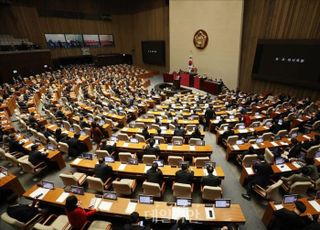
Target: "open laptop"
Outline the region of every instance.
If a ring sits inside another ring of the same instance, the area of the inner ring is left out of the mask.
[[[147,195],[139,195],[139,203],[144,204],[153,204],[154,202],[153,196]]]
[[[192,199],[190,198],[176,198],[176,206],[181,207],[191,207],[192,205]]]
[[[285,159],[281,157],[276,157],[275,159],[275,163],[276,165],[280,165],[285,163]]]
[[[52,144],[48,144],[46,148],[49,150],[54,150],[54,146]]]
[[[78,194],[79,195],[83,195],[84,193],[84,188],[80,186],[76,186],[72,185],[71,184],[70,193]]]
[[[48,189],[53,190],[54,188],[54,182],[49,181],[45,180],[43,180],[42,183],[42,187]]]
[[[283,202],[284,204],[293,203],[297,200],[298,196],[297,194],[292,194],[290,195],[284,195],[283,200]]]
[[[174,145],[180,146],[183,145],[183,140],[174,140],[173,142],[173,146]]]
[[[164,165],[164,161],[162,160],[156,160],[154,161],[153,162],[153,163],[157,163],[158,167],[163,167]]]
[[[214,204],[215,208],[230,208],[231,204],[231,200],[229,199],[215,199]]]
[[[240,129],[245,129],[245,126],[243,125],[241,125],[237,128]]]
[[[256,141],[257,144],[260,144],[264,142],[262,138],[257,138]]]
[[[136,138],[130,138],[130,142],[133,143],[139,143],[138,139]]]
[[[236,145],[240,145],[244,144],[244,141],[242,140],[237,140],[236,143]]]
[[[138,159],[136,158],[129,158],[128,160],[128,164],[134,165],[138,165],[139,163],[138,164]]]
[[[104,191],[103,194],[102,198],[105,199],[113,200],[117,200],[117,196],[116,192],[112,191]]]
[[[83,153],[82,156],[84,159],[91,160],[93,159],[93,154],[91,153]]]
[[[230,119],[234,119],[236,117],[234,115],[230,115],[229,118]]]
[[[105,163],[111,163],[115,162],[115,160],[113,156],[106,156],[104,159]]]

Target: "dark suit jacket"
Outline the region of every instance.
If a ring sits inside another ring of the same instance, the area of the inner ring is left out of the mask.
[[[162,171],[158,169],[157,171],[153,170],[154,169],[149,169],[147,172],[146,176],[147,178],[147,182],[157,183],[161,185],[163,181],[163,175]]]
[[[215,113],[213,109],[208,109],[206,110],[204,115],[206,119],[212,119],[215,115]]]
[[[83,143],[79,140],[75,138],[71,138],[71,139],[67,141],[67,143],[69,147],[69,154],[68,152],[69,156],[70,156],[74,157],[79,155],[86,151],[85,147],[86,147],[84,143]]]
[[[283,209],[277,210],[274,213],[275,219],[270,229],[275,230],[283,230],[287,229],[294,230],[300,230],[307,226],[307,224],[305,220],[301,217],[292,211],[288,210],[289,209],[281,208]]]
[[[160,153],[160,149],[156,147],[151,147],[149,146],[145,148],[143,152],[145,156],[146,155],[154,155],[158,156]]]
[[[46,154],[44,154],[39,151],[33,151],[35,152],[30,152],[28,160],[35,166],[41,163],[41,162],[45,162],[46,160]]]
[[[191,184],[193,179],[194,173],[193,171],[184,170],[180,170],[176,172],[175,181],[179,183]]]
[[[289,150],[289,154],[288,157],[291,158],[297,158],[299,157],[301,152],[301,148],[302,148],[300,143],[298,143]]]
[[[38,215],[38,209],[34,207],[31,207],[27,205],[23,204],[16,204],[18,205],[13,205],[8,207],[7,210],[7,214],[11,217],[21,222],[26,223],[32,219],[37,213]]]
[[[97,164],[94,169],[95,178],[96,177],[100,178],[103,182],[104,182],[109,178],[113,176],[113,172],[112,167],[104,164]]]
[[[185,130],[183,129],[176,129],[174,132],[174,136],[180,136],[184,137],[185,133]]]
[[[255,176],[254,178],[257,184],[264,187],[267,185],[270,179],[270,176],[273,175],[273,171],[271,166],[266,162],[263,162],[252,165],[255,172]]]
[[[218,177],[211,174],[210,175],[202,177],[201,182],[202,185],[205,186],[214,186],[214,187],[222,185],[221,184],[221,179]]]

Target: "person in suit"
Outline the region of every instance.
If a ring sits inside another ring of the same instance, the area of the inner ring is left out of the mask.
[[[43,153],[37,150],[38,148],[38,146],[36,145],[32,145],[31,148],[31,153],[30,151],[28,160],[32,163],[31,164],[35,166],[41,163],[46,162],[47,158],[47,153]]]
[[[129,221],[130,223],[129,224],[125,224],[123,229],[126,230],[145,230],[150,228],[145,227],[142,221],[140,221],[140,217],[138,212],[134,212],[130,214]]]
[[[109,152],[109,154],[113,155],[117,155],[117,153],[116,142],[115,142],[112,144],[114,145],[108,144],[106,139],[103,139],[100,144],[100,150],[105,150]]]
[[[188,164],[181,164],[181,169],[176,172],[175,177],[175,181],[178,183],[192,184],[193,179],[194,175],[194,172],[189,170],[188,168]]]
[[[97,143],[97,145],[98,147],[102,139],[104,139],[104,135],[101,130],[97,125],[96,122],[92,122],[91,125],[90,133],[90,137],[92,138],[95,143]]]
[[[155,145],[155,141],[152,137],[150,140],[149,138],[149,144],[145,147],[143,151],[144,155],[152,155],[159,156],[160,154],[160,149],[157,145],[157,147],[153,146]]]
[[[169,229],[172,230],[192,230],[192,227],[189,222],[185,217],[181,217],[183,218],[178,219],[176,223],[177,224],[175,224]]]
[[[205,186],[214,186],[212,187],[220,186],[221,184],[221,179],[218,177],[214,175],[213,174],[214,168],[212,166],[208,166],[207,169],[208,174],[207,176],[203,176],[201,180],[202,187]]]
[[[96,164],[94,169],[94,173],[95,177],[97,177],[101,179],[104,183],[108,180],[107,179],[113,176],[113,170],[111,166],[107,165],[104,163],[104,159],[99,159],[99,164]]]
[[[35,114],[36,113],[32,112],[29,117],[28,120],[29,124],[33,129],[38,123],[36,117],[35,119]]]
[[[257,185],[262,186],[260,187],[265,187],[268,185],[271,175],[273,175],[273,171],[271,165],[264,161],[264,157],[263,155],[259,155],[258,157],[259,161],[254,164],[253,165],[253,169],[255,173],[254,177],[253,178],[248,184],[246,190],[247,188],[247,192],[246,194],[242,194],[242,197],[248,200],[252,199],[251,198],[251,195],[253,191],[254,186]]]
[[[299,158],[299,157],[301,153],[302,146],[301,145],[297,140],[296,138],[292,138],[291,140],[292,146],[287,152],[284,152],[284,154],[287,158],[291,159],[289,158]]]
[[[57,142],[66,142],[67,139],[67,135],[62,133],[62,132],[61,128],[57,128],[55,131],[54,135]]]
[[[215,118],[216,115],[214,109],[213,111],[213,106],[210,104],[208,108],[206,110],[204,115],[205,121],[204,125],[204,129],[205,131],[208,127],[209,129],[210,120],[214,118]]]
[[[88,151],[85,148],[85,144],[83,143],[79,140],[80,134],[75,134],[74,137],[67,141],[67,143],[69,147],[69,151],[68,155],[71,157],[76,157],[84,152]]]
[[[175,136],[179,136],[184,137],[185,133],[185,129],[181,126],[176,126],[176,130],[175,128],[173,136],[174,135]]]
[[[301,173],[295,174],[290,175],[292,176],[286,177],[281,177],[281,178],[284,182],[285,183],[289,185],[289,186],[298,181],[302,182],[306,182],[310,181],[310,179],[311,169],[309,167],[305,166],[301,168]]]
[[[79,121],[79,125],[82,129],[85,128],[89,128],[90,126],[86,121],[85,123],[83,116],[80,116]]]
[[[275,218],[268,229],[275,230],[281,230],[285,229],[296,230],[304,229],[311,221],[311,218],[310,221],[309,221],[301,216],[306,210],[306,208],[305,204],[300,201],[295,201],[294,203],[295,207],[292,211],[285,208],[280,209],[275,211],[273,214]]]
[[[191,138],[198,138],[203,139],[201,135],[201,133],[199,129],[199,126],[196,126],[190,137]]]
[[[153,163],[151,167],[147,172],[146,174],[146,178],[147,182],[157,183],[161,185],[163,181],[163,175],[162,171],[158,168],[158,164],[157,163]]]
[[[151,136],[149,132],[148,131],[148,127],[146,127],[148,126],[144,127],[142,131],[142,135],[144,136],[145,140],[147,140],[151,138]]]
[[[9,150],[11,153],[14,152],[21,152],[25,153],[25,151],[21,144],[19,144],[19,142],[15,139],[15,135],[13,133],[9,135],[10,136],[6,138],[6,139],[9,144]]]

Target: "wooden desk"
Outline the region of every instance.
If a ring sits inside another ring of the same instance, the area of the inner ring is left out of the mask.
[[[262,222],[267,226],[268,226],[274,217],[273,214],[275,210],[276,212],[275,202],[269,202],[267,207],[262,218]],[[320,214],[309,202],[306,197],[298,200],[302,202],[306,205],[306,211],[301,215],[304,216],[308,213],[312,215],[316,215]],[[294,210],[295,205],[293,204],[282,204],[284,208],[286,208],[292,211],[293,210]],[[319,204],[320,204],[320,200],[314,200]]]
[[[143,163],[139,163],[138,165],[132,165],[126,164],[126,166],[124,170],[119,170],[119,165],[120,167],[121,163],[122,162],[116,161],[113,163],[107,163],[107,165],[110,165],[117,174],[128,175],[134,176],[135,177],[139,176],[140,177],[145,175],[147,170],[151,167]],[[97,159],[90,160],[78,158],[74,160],[74,161],[70,163],[70,166],[78,169],[88,171],[92,171],[97,163],[99,163]],[[169,165],[165,165],[162,167],[158,167],[160,168],[165,178],[166,177],[171,178],[171,179],[175,177],[176,170],[177,171],[181,169],[176,167],[172,167]],[[193,166],[189,166],[190,170],[195,172],[194,173],[194,177],[199,180],[201,177],[205,176],[204,169],[206,172],[206,169],[201,168],[197,168]],[[214,175],[218,176],[219,178],[224,179],[225,175],[223,170],[221,166],[216,166],[214,173]]]
[[[2,187],[6,189],[10,189],[12,191],[17,195],[19,196],[23,194],[25,191],[17,177],[14,175],[9,173],[8,175],[0,179],[0,187]]]
[[[199,146],[192,146],[185,144],[184,144],[180,146],[164,144],[160,144],[159,147],[161,152],[160,156],[164,156],[166,157],[170,154],[184,156],[188,157],[197,156],[210,156],[212,152],[212,147],[211,145]],[[122,141],[117,141],[116,146],[119,150],[120,151],[127,151],[135,153],[142,154],[141,153],[146,145],[146,143],[129,143]]]
[[[188,212],[190,222],[194,222],[213,225],[218,223],[223,224],[231,223],[244,224],[246,220],[239,204],[232,204],[230,208],[212,208],[216,218],[207,218],[204,204],[195,203],[189,208],[185,208],[186,212]],[[172,214],[176,209],[172,206],[168,206],[167,202],[159,201],[155,201],[153,205],[151,205],[137,203],[135,210],[139,213],[140,217],[144,218],[151,219],[155,222],[163,220],[172,222],[181,217],[176,217]],[[130,200],[126,198],[119,198],[116,200],[102,200],[113,203],[109,210],[101,210],[98,206],[97,215],[109,216],[114,217],[124,216],[128,217],[131,213],[125,213]],[[39,201],[56,207],[64,208],[65,200],[62,204],[56,201],[59,196],[65,191],[60,188],[56,188],[50,191]],[[81,204],[84,209],[88,209],[91,199],[95,197],[95,195],[91,193],[86,193],[83,195],[76,195]],[[23,194],[25,198],[33,200],[33,199],[30,195],[38,188],[36,184]]]
[[[183,120],[179,119],[178,122],[178,124],[185,125],[195,125],[199,124],[199,120]],[[148,123],[155,123],[155,119],[151,118],[139,118],[135,121],[137,122]],[[159,121],[161,122],[159,123],[164,124],[168,124],[173,123],[173,120],[163,119]]]

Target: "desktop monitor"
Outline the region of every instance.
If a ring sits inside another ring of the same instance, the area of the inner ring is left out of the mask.
[[[245,126],[244,125],[240,125],[239,128],[240,129],[245,129]]]
[[[179,165],[181,169],[182,165],[187,165],[187,168],[189,166],[189,162],[187,161],[181,161],[179,164]]]
[[[290,195],[284,195],[283,200],[283,202],[284,204],[293,203],[297,200],[298,196],[297,194],[292,194]]]
[[[214,202],[215,208],[230,208],[231,204],[231,200],[229,199],[216,199]]]
[[[105,163],[113,163],[115,160],[113,156],[106,156],[104,159]]]
[[[298,134],[297,132],[293,132],[290,134],[290,138],[296,138]]]
[[[128,164],[134,165],[138,165],[138,159],[136,158],[129,158],[128,160]]]
[[[110,139],[110,141],[112,141],[116,142],[117,141],[117,137],[116,136],[112,136]]]
[[[154,202],[153,196],[147,195],[139,195],[139,203],[146,204],[153,204]]]
[[[245,143],[244,142],[243,140],[237,140],[236,143],[237,145],[241,145]]]
[[[234,115],[230,115],[229,118],[230,119],[234,119],[236,117]]]
[[[84,194],[84,188],[80,186],[76,186],[72,185],[71,186],[70,192],[75,194],[82,195]]]
[[[6,176],[8,175],[8,169],[4,167],[0,166],[0,173]]]
[[[183,140],[174,140],[173,142],[173,146],[174,145],[180,146],[183,145]]]
[[[223,129],[225,131],[229,130],[228,129],[228,126],[224,126]]]
[[[42,187],[48,189],[52,190],[53,188],[54,190],[54,183],[50,181],[43,180],[42,183]]]
[[[91,160],[93,159],[93,154],[91,153],[83,153],[82,156],[84,159]]]
[[[285,159],[281,157],[276,157],[275,159],[275,163],[276,165],[280,165],[285,163]]]
[[[104,199],[117,200],[117,196],[116,192],[112,191],[104,191],[103,194],[102,198]]]
[[[316,152],[314,158],[319,158],[320,156],[320,150]]]
[[[263,139],[261,138],[257,138],[256,141],[257,144],[263,143]]]
[[[259,112],[255,112],[255,116],[259,116],[261,114]]]
[[[274,138],[275,141],[281,140],[281,136],[280,135],[276,135]]]
[[[272,122],[270,121],[269,121],[264,124],[267,126],[272,126]]]
[[[204,164],[204,168],[207,168],[209,166],[213,167],[214,170],[216,166],[216,162],[210,161],[206,161]]]
[[[48,144],[46,148],[49,150],[54,150],[54,146],[52,144]]]
[[[190,198],[176,198],[176,206],[181,207],[191,207],[192,205],[192,199]]]
[[[157,163],[158,167],[163,167],[164,165],[164,161],[162,160],[156,160],[154,161],[153,162],[153,163]]]
[[[136,138],[130,138],[130,142],[133,143],[139,143],[138,139]]]

